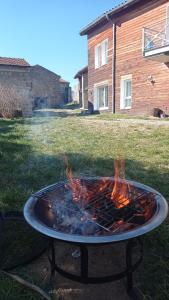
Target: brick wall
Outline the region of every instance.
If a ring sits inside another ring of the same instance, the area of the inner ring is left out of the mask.
[[[151,115],[154,107],[158,107],[169,114],[169,65],[155,61],[152,61],[144,58],[142,52],[142,29],[166,18],[166,11],[169,4],[167,0],[152,1],[148,0],[135,8],[130,9],[130,11],[117,15],[114,19],[117,23],[117,34],[116,38],[117,42],[116,61],[116,112],[143,115]],[[89,101],[94,101],[94,84],[98,83],[107,79],[109,83],[109,110],[112,111],[112,62],[113,42],[112,25],[110,22],[105,25],[100,25],[88,35],[88,85],[89,89],[88,94]],[[120,110],[120,92],[121,76],[127,75],[132,73],[132,109],[128,110]],[[109,39],[109,60],[107,65],[95,70],[95,65],[94,52],[95,46],[107,38]],[[148,79],[151,74],[155,82],[153,85]]]

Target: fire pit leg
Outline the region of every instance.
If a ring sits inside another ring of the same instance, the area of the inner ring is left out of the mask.
[[[143,244],[141,240],[142,239],[136,238],[138,239],[132,239],[127,243],[126,250],[126,255],[127,279],[127,292],[131,299],[135,300],[139,300],[143,298],[142,297],[139,293],[137,289],[133,287],[133,273],[140,264],[142,260],[143,256]],[[135,266],[133,270],[132,259],[133,248],[137,246],[138,244],[140,247],[140,257]]]
[[[134,246],[135,243],[133,239],[131,240],[129,240],[128,244],[127,242],[126,251],[126,258],[127,274],[127,291],[130,296],[132,289],[133,291],[133,279],[132,262],[132,250]]]
[[[86,247],[83,245],[80,246],[81,256],[81,275],[83,283],[87,283],[88,277],[88,251],[87,247]]]
[[[55,267],[56,263],[55,258],[55,253],[54,238],[53,240],[51,237],[50,242],[51,258],[49,258],[51,270],[50,281],[52,285],[52,283],[55,273]]]

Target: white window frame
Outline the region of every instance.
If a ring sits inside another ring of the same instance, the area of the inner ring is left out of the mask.
[[[98,90],[99,88],[107,86],[108,88],[108,99],[109,97],[109,86],[108,81],[104,81],[99,83],[98,83],[94,85],[94,110],[100,110],[98,111],[104,110],[108,110],[109,108],[108,106],[100,107],[99,108],[98,94]]]
[[[101,43],[100,43],[95,46],[95,69],[97,69],[107,64],[108,64],[108,39],[103,40]],[[105,46],[105,51],[103,51],[103,50]],[[106,46],[107,44],[107,48],[106,50]]]
[[[132,107],[132,74],[128,74],[130,75],[121,76],[121,89],[120,93],[121,91],[120,100],[120,109],[131,109]],[[131,80],[131,104],[130,106],[126,106],[125,108],[125,81],[128,81],[126,80]]]

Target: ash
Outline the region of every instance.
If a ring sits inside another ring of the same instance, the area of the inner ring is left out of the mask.
[[[53,224],[53,228],[58,231],[63,231],[61,232],[65,233],[80,235],[98,235],[100,231],[100,229],[99,224],[95,223],[92,218],[92,215],[85,210],[82,204],[83,201],[77,202],[73,201],[71,191],[66,193],[66,195],[65,199],[60,200],[56,199],[53,201],[52,208],[51,208],[53,213],[55,217],[55,223]]]

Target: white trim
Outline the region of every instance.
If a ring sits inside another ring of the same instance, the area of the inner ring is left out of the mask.
[[[161,54],[162,54],[169,51],[169,46],[165,46],[167,47],[163,47],[153,50],[151,50],[144,52],[144,56],[147,57],[156,55]]]
[[[142,53],[144,56],[145,46],[145,28],[143,28],[142,31]]]
[[[120,87],[120,109],[131,109],[132,106],[129,106],[125,107],[124,104],[124,82],[127,80],[131,80],[131,102],[132,100],[132,74],[128,74],[128,75],[121,76]]]
[[[168,36],[167,35],[167,32],[169,36],[169,4],[167,5],[166,14],[166,18],[165,31],[165,35],[166,41]]]
[[[84,110],[84,76],[82,74],[82,107]]]
[[[99,110],[101,111],[108,110],[110,108],[108,107],[100,107]]]
[[[108,85],[109,83],[109,81],[107,80],[105,81],[104,81],[97,83],[94,84],[94,88],[97,87],[104,85]]]

